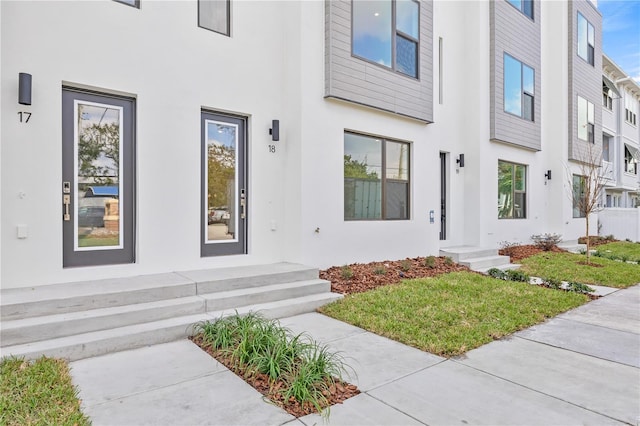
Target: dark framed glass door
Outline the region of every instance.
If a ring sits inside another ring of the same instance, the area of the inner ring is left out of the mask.
[[[134,189],[134,148],[135,99],[119,97],[63,87],[62,96],[62,181],[60,191],[63,231],[63,267],[71,267],[131,263],[135,262],[134,219],[135,206]]]
[[[201,167],[202,183],[201,212],[201,257],[210,256],[243,254],[247,253],[247,241],[248,197],[246,186],[246,118],[221,114],[202,110],[201,117],[201,129],[202,163]]]
[[[440,154],[440,199],[441,203],[440,218],[440,229],[439,240],[446,240],[447,238],[446,228],[447,228],[446,220],[447,214],[447,199],[446,195],[447,191],[447,154],[442,152]]]

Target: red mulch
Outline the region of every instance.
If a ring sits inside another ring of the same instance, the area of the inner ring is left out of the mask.
[[[499,250],[500,255],[510,256],[511,262],[516,263],[521,260],[528,257],[535,255],[544,251],[536,246],[534,245],[521,245],[519,246],[515,246]],[[554,247],[548,251],[559,253],[567,251],[556,246],[552,246]]]
[[[202,336],[198,335],[189,338],[197,345],[233,372],[275,404],[297,418],[313,413],[319,413],[315,406],[308,402],[301,404],[292,397],[287,402],[280,390],[284,384],[282,381],[272,381],[266,374],[256,373],[249,375],[246,372],[234,365],[229,356],[214,350],[208,346],[203,346]],[[322,406],[323,409],[330,405],[339,404],[346,400],[360,393],[356,386],[336,379],[335,384],[330,386],[328,391],[322,392],[328,403]]]
[[[604,267],[604,265],[602,265],[595,263],[591,263],[593,262],[588,263],[585,261],[579,261],[581,262],[576,262],[577,264],[586,266],[590,266],[599,268],[600,267]]]
[[[590,247],[595,247],[600,245],[618,241],[619,240],[617,240],[611,236],[590,236],[589,239],[590,243]],[[586,244],[586,237],[581,237],[577,240],[579,244]]]
[[[394,261],[373,262],[366,264],[351,264],[340,267],[336,266],[320,272],[320,278],[331,282],[331,291],[336,293],[349,294],[364,292],[381,286],[398,283],[405,279],[431,277],[455,271],[470,271],[467,267],[448,261],[443,257],[433,257],[433,267],[425,265],[425,256]],[[348,278],[348,271],[351,271],[352,276]]]

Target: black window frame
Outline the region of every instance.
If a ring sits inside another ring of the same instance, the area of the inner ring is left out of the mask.
[[[124,0],[112,0],[118,3],[122,4],[139,9],[140,9],[140,0],[134,0],[133,4],[131,4],[131,2]]]
[[[381,157],[380,180],[381,186],[380,209],[380,218],[365,218],[347,217],[347,195],[345,189],[345,184],[348,178],[344,175],[344,167],[343,170],[343,217],[345,222],[378,221],[396,221],[411,220],[411,143],[409,142],[385,137],[345,130],[344,135],[350,134],[360,137],[373,139],[381,141]],[[401,144],[407,147],[407,180],[399,179],[387,178],[387,163],[386,152],[388,143],[392,143]],[[388,200],[387,195],[387,187],[389,183],[402,183],[406,184],[406,198],[405,217],[396,218],[390,217],[387,213],[387,204]],[[347,156],[343,145],[343,158]]]
[[[420,80],[420,54],[421,24],[420,20],[421,14],[421,5],[419,0],[408,0],[418,5],[417,20],[418,18],[418,37],[417,39],[399,30],[396,21],[396,0],[383,0],[391,2],[392,8],[391,31],[392,35],[391,46],[391,61],[392,63],[390,67],[379,63],[374,60],[356,54],[353,49],[354,45],[353,41],[354,33],[354,19],[353,6],[354,0],[351,0],[351,34],[350,38],[351,46],[351,56],[382,68],[411,79]],[[416,44],[416,77],[399,70],[397,64],[396,46],[398,36]]]
[[[638,173],[638,163],[629,149],[625,143],[624,150],[624,171],[625,173],[637,175]],[[630,164],[631,165],[633,165],[633,170],[629,171]]]
[[[573,174],[572,177],[572,196],[573,200],[572,207],[572,218],[586,218],[586,213],[584,207],[585,201],[587,196],[586,191],[586,176]],[[579,180],[578,184],[576,184],[576,178],[580,179]],[[576,189],[580,192],[577,196]]]
[[[514,4],[509,0],[506,0],[509,4],[517,10],[526,17],[530,19],[535,22],[534,13],[534,0],[520,0],[520,7],[519,7]],[[530,16],[525,10],[525,4],[530,4]]]
[[[613,91],[603,82],[603,107],[610,111],[612,111]]]
[[[580,109],[579,105],[582,98],[586,103],[586,119],[585,123],[587,131],[587,139],[580,138],[580,133],[578,129],[577,136],[579,140],[591,143],[595,143],[595,104],[594,104],[586,98],[578,95],[577,108],[577,126],[580,126]],[[592,122],[589,121],[589,108],[590,104],[594,111],[594,121]]]
[[[527,190],[528,184],[527,182],[528,166],[524,164],[503,160],[498,160],[498,207],[499,207],[500,187],[500,167],[501,163],[509,165],[511,168],[511,191],[512,205],[510,210],[511,214],[508,216],[501,216],[501,212],[500,207],[498,210],[498,220],[523,219],[527,219],[527,212],[528,208],[527,204]],[[518,166],[524,168],[523,172],[524,190],[516,190],[516,169]],[[521,216],[516,216],[516,210],[515,206],[516,194],[522,194],[522,199],[523,203]]]
[[[581,13],[577,11],[577,18],[576,37],[578,46],[577,47],[577,55],[586,62],[591,65],[595,67],[595,28],[591,22]],[[586,45],[587,56],[585,59],[580,53],[580,40],[577,34],[579,28],[580,16],[586,21],[587,25],[587,33],[585,34],[587,46]],[[590,29],[593,34],[594,42],[592,46],[589,41],[589,37]]]
[[[503,110],[504,112],[527,121],[535,122],[535,94],[536,72],[535,68],[518,59],[505,51],[503,53]],[[506,55],[520,64],[520,83],[521,105],[521,114],[519,115],[506,110],[506,93],[505,88],[506,80],[505,69],[506,71],[505,60]],[[527,67],[533,71],[533,87],[534,93],[530,93],[524,89],[524,67]],[[525,116],[526,107],[525,109],[526,101],[529,97],[531,105],[531,118]]]

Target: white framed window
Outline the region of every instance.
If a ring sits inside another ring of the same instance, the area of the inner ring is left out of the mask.
[[[498,163],[498,219],[522,219],[526,218],[526,173],[527,169],[525,165],[499,160]]]
[[[631,96],[627,93],[625,93],[625,121],[629,124],[636,126],[637,124],[637,108],[638,102]]]
[[[522,13],[531,19],[534,19],[533,8],[533,0],[509,0],[507,1]]]
[[[344,138],[344,219],[348,221],[357,220],[409,220],[410,186],[410,143],[383,138],[363,135],[345,131]]]
[[[352,54],[358,57],[385,67],[414,78],[419,78],[419,40],[420,5],[418,1],[412,0],[352,0]]]
[[[533,68],[523,63],[506,53],[504,53],[504,111],[522,118],[529,121],[534,121],[535,91],[535,72]]]
[[[582,14],[578,12],[577,17],[577,26],[578,56],[579,56],[591,65],[594,66],[595,47],[595,31],[594,27]]]
[[[612,110],[613,92],[603,81],[603,107],[611,111]]]
[[[624,151],[624,160],[625,172],[631,174],[638,175],[638,162],[640,155],[637,149],[631,148],[625,144]]]
[[[230,0],[198,0],[198,26],[224,35],[230,36],[230,14],[231,4]]]
[[[578,139],[593,143],[594,143],[594,133],[595,113],[594,104],[579,96],[577,98],[578,104],[577,129]]]

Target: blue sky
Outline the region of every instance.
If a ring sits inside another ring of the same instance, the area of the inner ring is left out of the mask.
[[[640,83],[640,0],[598,0],[598,6],[603,18],[603,52],[623,69],[627,75],[633,77],[636,81]]]

